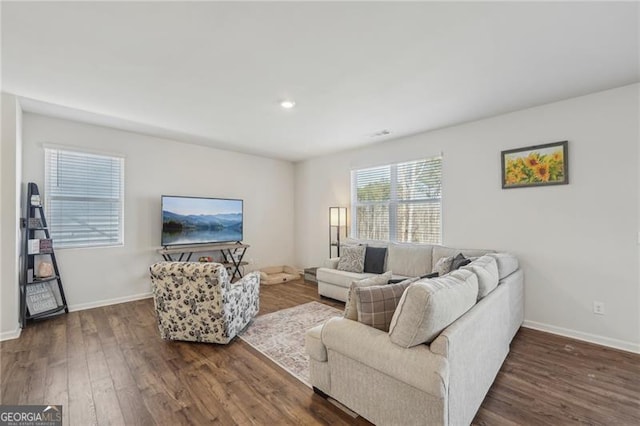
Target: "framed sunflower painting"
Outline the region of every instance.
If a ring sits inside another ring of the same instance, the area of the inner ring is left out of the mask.
[[[508,150],[501,152],[502,166],[502,189],[536,186],[568,184],[568,141],[563,141]]]

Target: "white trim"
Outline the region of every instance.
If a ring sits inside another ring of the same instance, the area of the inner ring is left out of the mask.
[[[152,297],[152,291],[144,293],[116,298],[80,304],[69,305],[69,312],[80,311],[100,307],[129,302],[150,298]],[[10,340],[19,338],[21,334],[21,328],[19,327],[15,330],[0,333],[0,341]]]
[[[150,298],[152,297],[152,291],[144,293],[133,295],[110,299],[108,299],[92,302],[70,305],[69,306],[69,312],[80,311],[100,307],[129,302],[139,300]]]
[[[58,160],[61,152],[80,155],[107,158],[111,160],[117,160],[119,164],[120,180],[119,196],[117,200],[119,204],[118,231],[118,241],[114,243],[101,244],[92,240],[91,243],[78,245],[74,242],[60,242],[61,246],[54,247],[57,249],[111,247],[125,246],[124,238],[125,234],[124,228],[125,196],[125,157],[115,154],[99,154],[81,149],[70,149],[48,144],[43,144],[44,152],[44,179],[45,183],[44,198],[44,208],[48,215],[51,216],[51,205],[52,201],[50,180],[51,178],[51,156],[55,155]]]
[[[525,320],[523,324],[523,327],[550,333],[583,341],[634,353],[640,354],[640,343],[635,343],[607,337],[564,328],[533,321]]]
[[[43,142],[39,145],[44,149],[48,149],[52,150],[65,151],[77,152],[85,154],[98,156],[105,157],[112,157],[119,158],[125,160],[127,155],[119,152],[115,152],[99,150],[88,148],[82,146],[58,144],[46,142]]]
[[[21,334],[21,328],[19,327],[12,331],[1,332],[0,335],[0,341],[10,340],[19,338]]]

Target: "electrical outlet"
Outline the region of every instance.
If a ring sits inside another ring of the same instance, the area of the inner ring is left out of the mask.
[[[594,314],[603,315],[605,314],[605,309],[604,304],[603,302],[595,301],[593,303],[593,312]]]

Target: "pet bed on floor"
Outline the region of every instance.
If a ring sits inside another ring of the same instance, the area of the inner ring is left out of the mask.
[[[260,268],[260,280],[261,284],[274,284],[287,282],[298,279],[300,278],[300,274],[295,268],[288,266],[274,266],[270,267]]]

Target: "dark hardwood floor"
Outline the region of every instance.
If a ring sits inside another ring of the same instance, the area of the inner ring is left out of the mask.
[[[361,418],[354,419],[321,397],[238,338],[226,346],[162,341],[157,332],[152,300],[148,299],[73,313],[38,323],[25,329],[19,339],[0,343],[0,403],[5,404],[63,404],[64,425],[110,424],[117,425],[238,424],[370,424]],[[640,356],[522,328],[512,343],[512,350],[474,421],[478,425],[640,424]],[[318,299],[315,285],[297,282],[261,287],[261,315]],[[323,302],[340,308],[343,304],[322,298]]]

